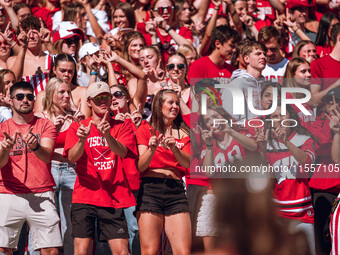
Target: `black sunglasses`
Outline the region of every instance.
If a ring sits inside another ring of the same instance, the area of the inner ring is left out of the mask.
[[[174,6],[161,6],[163,7],[159,7],[152,9],[155,11],[157,11],[161,16],[165,11],[166,10],[168,14],[171,14],[175,8]]]
[[[167,70],[173,70],[175,67],[176,65],[179,70],[183,70],[186,66],[185,64],[176,64],[178,65],[173,64],[169,64],[166,66]]]
[[[117,91],[115,92],[111,95],[114,95],[112,96],[118,99],[120,99],[124,97],[125,96],[123,92],[121,91]]]
[[[36,98],[35,97],[32,93],[27,94],[20,93],[16,94],[13,98],[12,96],[12,100],[14,98],[16,98],[16,100],[21,101],[26,97],[28,101],[32,101]]]
[[[73,37],[69,38],[64,40],[64,41],[67,45],[78,44],[79,40],[79,38],[77,37]]]

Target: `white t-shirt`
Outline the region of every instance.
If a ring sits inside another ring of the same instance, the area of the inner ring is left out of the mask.
[[[283,84],[283,77],[285,73],[287,64],[288,64],[289,60],[285,58],[282,61],[276,64],[271,64],[267,63],[265,68],[262,72],[262,74],[265,78],[266,80],[270,80],[274,82],[278,82],[281,84]]]

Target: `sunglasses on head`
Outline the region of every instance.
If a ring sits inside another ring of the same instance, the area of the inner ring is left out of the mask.
[[[16,94],[13,98],[12,96],[12,100],[14,98],[16,98],[16,100],[21,101],[26,97],[28,101],[32,101],[36,98],[35,97],[32,93],[27,94],[20,93]]]
[[[114,98],[115,97],[116,99],[120,99],[124,97],[124,93],[121,91],[117,91],[112,94]]]
[[[96,103],[100,103],[102,101],[109,101],[111,99],[109,95],[101,95],[97,96],[91,99]]]
[[[186,66],[185,64],[176,64],[178,65],[173,64],[169,64],[166,66],[167,70],[173,70],[175,67],[176,65],[179,70],[183,70]]]
[[[79,42],[79,38],[77,37],[70,37],[72,38],[65,39],[64,42],[68,45],[77,44]]]
[[[165,11],[166,9],[167,13],[171,14],[173,11],[175,7],[173,6],[161,6],[163,7],[159,7],[152,9],[155,11],[157,11],[161,16]]]

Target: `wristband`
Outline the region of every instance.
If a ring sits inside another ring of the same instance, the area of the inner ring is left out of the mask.
[[[297,29],[293,30],[293,31],[295,34],[297,30],[301,28],[297,27]]]
[[[170,29],[171,31],[172,29],[171,25],[169,28],[164,31],[167,33],[169,33]]]
[[[36,148],[32,149],[32,151],[35,151],[39,150],[40,146],[40,144],[38,142]]]
[[[91,75],[97,75],[99,73],[95,71],[91,71],[90,74]]]
[[[216,7],[213,9],[218,11],[220,8],[221,7]]]
[[[154,46],[159,47],[159,46],[158,42],[157,44],[151,44],[151,46]]]
[[[16,45],[17,45],[16,41],[10,48],[12,48]]]

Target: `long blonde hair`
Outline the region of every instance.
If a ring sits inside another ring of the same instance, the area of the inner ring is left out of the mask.
[[[54,96],[57,92],[59,88],[60,85],[64,83],[68,86],[70,86],[62,79],[57,77],[53,77],[55,78],[50,79],[47,84],[45,90],[45,94],[42,99],[43,108],[43,112],[47,113],[49,120],[57,116],[56,112],[58,107],[53,101]],[[72,113],[70,103],[67,107],[67,108],[61,110],[65,113]],[[72,97],[70,93],[70,98],[71,96],[70,102],[72,101]]]

